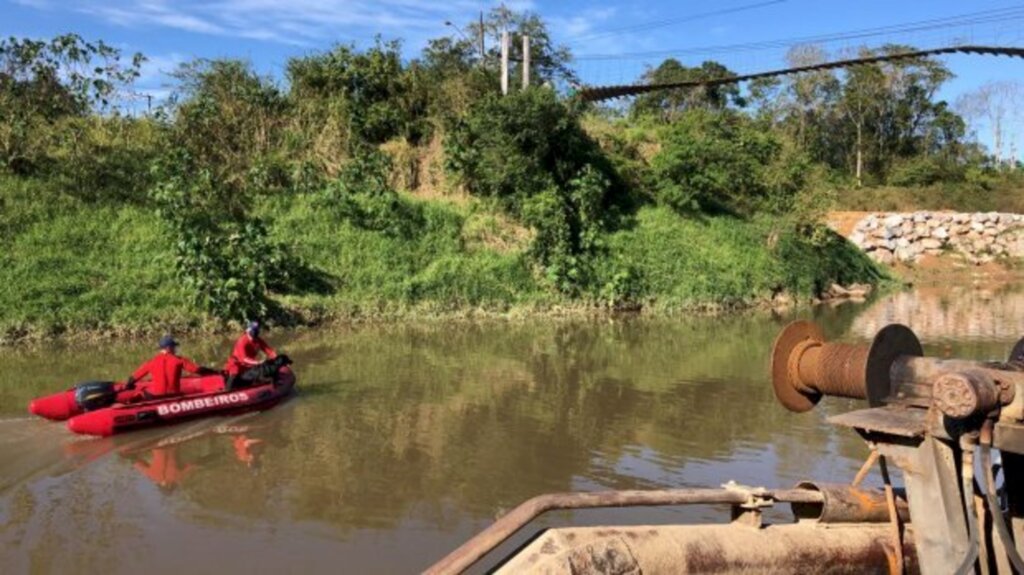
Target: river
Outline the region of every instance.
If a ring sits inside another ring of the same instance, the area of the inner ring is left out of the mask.
[[[716,486],[730,480],[749,485],[789,487],[803,479],[849,481],[868,450],[851,431],[831,428],[824,419],[856,404],[827,398],[817,410],[796,416],[777,406],[769,386],[767,363],[773,336],[792,317],[753,313],[721,317],[465,323],[360,328],[339,332],[269,333],[270,341],[294,357],[300,392],[269,412],[200,421],[106,439],[77,438],[60,425],[28,418],[25,408],[28,400],[79,380],[123,377],[152,352],[148,345],[129,344],[0,350],[0,573],[277,573],[282,572],[407,573],[424,568],[516,504],[535,495],[551,491]],[[905,322],[918,331],[929,354],[1002,359],[1024,331],[1024,293],[1017,289],[940,288],[892,294],[865,305],[822,306],[802,315],[819,321],[831,337],[863,341],[888,322]],[[727,521],[727,512],[717,507],[594,511],[552,514],[502,549],[509,549],[545,525]],[[231,347],[228,339],[183,342],[182,354],[216,366]]]

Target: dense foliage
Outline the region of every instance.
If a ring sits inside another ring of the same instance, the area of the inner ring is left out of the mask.
[[[16,38],[0,39],[0,169],[21,176],[46,175],[60,179],[70,192],[92,198],[109,193],[120,196],[120,188],[144,185],[136,174],[149,158],[147,146],[153,139],[150,131],[114,113],[101,118],[94,114],[108,112],[120,90],[137,78],[144,59],[139,53],[124,61],[119,50],[103,42],[88,42],[74,34],[65,34],[48,41]]]
[[[622,107],[585,106],[560,89],[575,80],[569,50],[556,44],[537,15],[499,8],[464,28],[469,34],[431,40],[418,58],[403,59],[400,43],[379,41],[364,49],[346,44],[289,59],[283,79],[261,76],[246,62],[231,59],[190,61],[174,72],[175,95],[149,114],[133,107],[126,89],[138,74],[142,56],[124,57],[115,47],[69,35],[49,40],[0,40],[0,308],[0,336],[39,329],[151,326],[164,317],[179,326],[269,316],[284,321],[429,309],[575,304],[638,307],[750,304],[787,292],[810,296],[834,282],[877,281],[881,272],[821,224],[823,214],[838,203],[848,207],[965,207],[1009,205],[1019,174],[971,141],[966,120],[934,95],[953,74],[937,60],[919,59],[802,74],[777,81],[651,92]],[[497,39],[501,30],[532,37],[534,67],[531,85],[502,97],[497,90]],[[691,67],[671,58],[644,73],[642,80],[659,83],[728,78],[735,73],[713,60]],[[820,48],[802,47],[789,55],[794,66],[828,59]],[[81,248],[89,265],[77,265],[61,252]],[[104,255],[107,250],[139,268],[129,273]]]
[[[808,162],[791,154],[785,155],[780,138],[762,123],[732,111],[710,112],[702,109],[685,111],[675,122],[663,130],[661,151],[650,160],[654,194],[658,201],[681,212],[721,212],[748,214],[771,206],[778,207],[791,206],[793,196],[803,185]],[[784,171],[783,177],[772,177],[772,172]]]
[[[554,285],[564,292],[573,293],[588,282],[589,259],[600,245],[600,236],[612,214],[612,172],[596,144],[581,128],[577,112],[558,100],[551,90],[533,88],[505,97],[493,94],[484,97],[455,125],[446,141],[447,161],[471,194],[491,199],[506,212],[537,230],[533,251]]]

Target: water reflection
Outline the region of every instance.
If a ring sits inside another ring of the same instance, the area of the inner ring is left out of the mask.
[[[900,292],[884,299],[861,314],[854,323],[852,330],[857,336],[868,338],[889,323],[903,323],[911,327],[923,341],[934,342],[973,340],[1002,340],[1015,339],[1024,335],[1024,288],[1017,282],[998,285],[976,286],[926,286],[910,291]]]
[[[278,409],[237,419],[211,420],[100,441],[71,439],[61,426],[23,419],[1,419],[0,463],[0,566],[20,571],[110,572],[200,570],[407,572],[425,566],[508,508],[543,491],[717,485],[730,479],[753,485],[788,486],[806,478],[849,480],[867,451],[853,434],[824,425],[824,419],[855,404],[827,400],[818,410],[797,417],[776,406],[767,382],[768,353],[775,334],[787,318],[755,314],[716,318],[366,328],[342,334],[307,332],[274,338],[295,359],[300,393]],[[29,398],[62,382],[94,377],[95,365],[119,374],[130,368],[139,349],[123,348],[6,353],[7,370],[0,377],[0,415],[15,418]],[[813,312],[832,336],[868,337],[870,318],[929,303],[902,304],[901,293],[867,307],[850,305]],[[549,517],[550,522],[652,522],[726,519],[715,508],[596,512]],[[1010,326],[960,340],[955,332],[939,333],[950,322],[932,322],[922,336],[976,357],[1003,356],[1015,337]],[[955,306],[973,306],[980,317],[1007,313],[1005,297],[956,301]],[[228,341],[204,341],[189,352],[198,359],[219,356]]]
[[[201,440],[212,438],[218,444],[230,445],[235,460],[249,470],[251,474],[258,475],[261,465],[261,458],[267,440],[256,436],[262,433],[257,427],[236,423],[217,424],[215,427],[177,434],[159,440],[150,445],[133,446],[119,451],[119,455],[131,460],[133,467],[165,493],[171,493],[189,477],[205,466],[225,459],[219,450],[207,450],[198,454],[185,446],[190,443],[197,443]]]

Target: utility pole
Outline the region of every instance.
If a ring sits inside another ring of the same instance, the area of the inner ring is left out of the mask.
[[[501,33],[501,68],[500,72],[501,76],[501,89],[503,95],[507,95],[509,86],[509,32],[506,30]]]
[[[479,20],[479,40],[480,62],[480,66],[483,67],[485,59],[485,37],[484,18],[483,11],[480,11]]]
[[[522,47],[523,52],[522,67],[522,87],[524,91],[529,87],[530,83],[530,40],[529,36],[524,35]]]

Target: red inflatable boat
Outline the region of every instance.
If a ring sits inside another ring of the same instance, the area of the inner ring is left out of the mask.
[[[226,414],[255,409],[266,409],[278,403],[292,391],[296,379],[290,368],[285,366],[280,368],[272,379],[264,379],[250,387],[228,391],[224,391],[224,378],[219,375],[181,378],[181,395],[166,396],[150,400],[125,403],[137,397],[145,386],[141,385],[133,391],[125,389],[123,384],[107,384],[113,397],[111,406],[88,411],[84,409],[76,396],[77,388],[31,401],[29,408],[31,413],[53,420],[67,420],[67,426],[74,433],[99,436],[108,436],[127,431],[171,423],[205,416]]]

